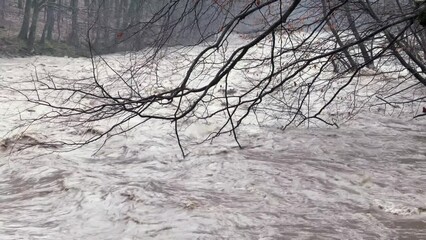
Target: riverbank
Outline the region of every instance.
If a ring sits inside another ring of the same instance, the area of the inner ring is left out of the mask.
[[[60,41],[47,41],[44,43],[36,42],[33,49],[29,49],[25,41],[15,36],[11,36],[7,33],[5,29],[0,29],[0,57],[12,58],[15,57],[27,57],[31,56],[40,55],[60,57],[66,57],[64,56],[73,57],[83,57],[88,55],[85,51],[79,50],[72,46],[64,42]]]

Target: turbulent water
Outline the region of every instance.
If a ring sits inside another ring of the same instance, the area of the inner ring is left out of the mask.
[[[211,143],[188,146],[189,156],[182,160],[175,138],[165,133],[168,125],[145,125],[127,135],[114,138],[99,150],[99,142],[70,152],[55,151],[34,147],[10,155],[7,141],[3,141],[0,159],[0,239],[238,239],[426,239],[426,128],[424,120],[412,120],[399,117],[361,114],[358,118],[337,129],[329,128],[290,129],[284,132],[271,128],[244,127],[239,138],[245,149],[237,148],[231,137],[224,136]],[[12,101],[13,93],[0,89],[1,133],[6,137],[10,137],[9,129],[19,124],[19,114],[34,114],[25,110],[25,102]],[[15,59],[0,61],[1,82],[12,81],[17,72],[30,60]],[[64,129],[47,129],[42,127],[27,133],[26,137],[14,142],[16,149],[20,141],[31,141],[54,134],[72,135],[73,131],[64,126]]]

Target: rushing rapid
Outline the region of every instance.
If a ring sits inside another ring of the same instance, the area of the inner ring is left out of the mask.
[[[239,137],[244,149],[239,149],[230,136],[221,136],[214,141],[197,145],[187,144],[189,155],[183,160],[170,124],[153,122],[112,139],[102,146],[102,141],[69,152],[37,146],[17,151],[21,145],[40,141],[51,136],[71,137],[81,134],[96,134],[96,131],[78,130],[65,126],[55,129],[38,126],[18,136],[9,130],[18,126],[20,117],[36,113],[26,108],[26,102],[14,100],[15,95],[11,90],[0,89],[0,128],[3,139],[0,146],[0,239],[226,239],[426,239],[426,129],[424,119],[413,120],[409,117],[385,116],[381,114],[363,113],[339,128],[315,128],[289,129],[284,132],[271,127],[264,128],[248,125],[241,127]],[[2,60],[0,67],[2,84],[16,80],[16,72],[28,68],[28,59]],[[77,60],[46,58],[44,62],[70,72],[85,65]],[[186,135],[193,138],[210,127],[201,123],[195,128],[187,130]]]

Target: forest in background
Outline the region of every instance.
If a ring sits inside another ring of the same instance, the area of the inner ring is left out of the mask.
[[[264,5],[268,6],[252,13],[241,19],[232,31],[236,33],[251,34],[252,37],[266,29],[271,21],[276,17],[279,11],[278,6],[270,3],[278,2],[284,6],[288,6],[293,2],[289,0],[275,1],[258,0],[254,1],[240,0],[175,1],[163,0],[0,0],[0,55],[14,56],[40,54],[64,56],[73,56],[78,55],[89,56],[89,49],[95,50],[99,54],[123,51],[135,51],[154,46],[158,48],[165,46],[175,45],[194,46],[210,40],[215,41],[218,35],[230,21],[237,17],[241,10],[249,6],[251,2],[258,6]],[[333,35],[340,46],[347,44],[341,34],[350,31],[355,40],[360,40],[368,30],[363,28],[378,22],[365,8],[365,3],[350,0],[342,9],[333,13],[332,19],[327,21],[328,32]],[[292,14],[289,28],[301,26],[298,30],[311,31],[304,28],[321,18],[334,5],[344,1],[316,1],[308,0],[302,2]],[[402,13],[407,14],[407,10],[421,4],[423,0],[408,0],[394,1],[372,0],[367,2],[380,19],[390,20]],[[420,31],[418,36],[421,43],[421,48],[425,48],[426,36],[425,31]],[[359,43],[364,59],[368,60],[368,45]],[[420,14],[418,18],[423,26],[426,22],[426,14]],[[356,62],[345,52],[347,60],[354,66]]]
[[[225,1],[221,3],[214,1],[206,1],[202,4],[196,4],[192,1],[177,1],[173,4],[166,0],[150,0],[144,1],[134,0],[0,0],[0,55],[14,56],[40,54],[64,56],[65,55],[88,55],[88,48],[96,49],[98,53],[108,53],[131,50],[139,50],[147,46],[158,45],[187,45],[196,44],[213,36],[220,31],[224,21],[229,17],[233,9],[239,9],[233,5],[244,4],[244,1]]]

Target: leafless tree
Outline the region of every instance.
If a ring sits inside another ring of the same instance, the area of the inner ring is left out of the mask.
[[[416,4],[411,0],[392,0],[393,6],[389,12],[383,12],[382,2],[370,0],[342,0],[330,1],[296,0],[286,1],[270,0],[236,1],[214,0],[208,1],[178,0],[168,1],[146,2],[143,9],[131,8],[137,12],[128,14],[129,18],[107,26],[101,20],[107,16],[96,16],[87,29],[86,40],[90,51],[92,66],[92,76],[79,79],[63,79],[48,75],[35,79],[33,92],[20,91],[32,102],[52,110],[37,120],[72,124],[79,126],[109,119],[119,119],[104,132],[85,141],[69,143],[77,145],[84,144],[125,132],[153,120],[172,121],[179,146],[184,154],[180,131],[183,125],[207,119],[221,121],[221,127],[210,134],[208,140],[223,134],[232,134],[238,144],[238,128],[251,115],[260,125],[274,121],[283,129],[289,126],[317,123],[338,126],[340,121],[349,119],[374,99],[376,108],[391,108],[396,111],[410,106],[416,116],[425,115],[420,110],[426,99],[424,89],[426,85],[425,30],[417,19],[425,10],[425,4]],[[102,55],[105,43],[102,48],[95,45],[101,36],[105,37],[112,35],[110,44],[118,46],[129,43],[142,51],[131,53],[137,61],[130,61],[128,66],[117,68]],[[184,61],[170,64],[171,55],[183,56]],[[246,39],[237,46],[233,43],[235,34]],[[61,102],[51,99],[52,94],[60,96]],[[101,68],[111,73],[104,75],[99,74]],[[118,6],[125,6],[129,1],[122,1]],[[103,27],[109,27],[108,31],[98,32]],[[124,17],[123,11],[115,16]],[[171,73],[175,80],[168,81]],[[98,5],[97,12],[103,5]]]

